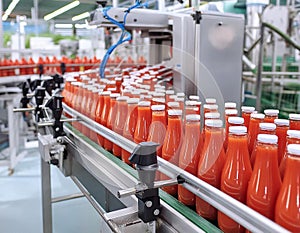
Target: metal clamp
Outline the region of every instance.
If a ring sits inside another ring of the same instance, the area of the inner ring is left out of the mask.
[[[119,198],[124,197],[131,195],[135,195],[138,199],[138,216],[146,223],[157,220],[156,219],[160,213],[160,200],[158,192],[158,188],[173,185],[184,182],[184,179],[177,177],[176,179],[168,180],[164,181],[154,182],[156,173],[158,166],[157,161],[156,148],[159,144],[152,142],[141,142],[136,148],[129,159],[130,163],[136,164],[136,169],[137,169],[140,181],[135,187],[123,190],[119,190],[117,194]]]

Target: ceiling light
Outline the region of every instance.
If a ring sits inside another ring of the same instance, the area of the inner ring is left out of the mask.
[[[75,28],[78,29],[82,29],[86,28],[86,24],[75,24]]]
[[[80,4],[79,0],[75,0],[77,1],[73,1],[73,2],[66,5],[53,12],[49,14],[44,16],[44,20],[46,20],[46,21],[51,19],[71,9],[79,5]]]
[[[3,21],[6,21],[8,17],[12,12],[20,0],[12,0],[7,9],[3,15],[2,18]]]
[[[72,16],[72,21],[77,21],[82,19],[87,18],[91,15],[90,14],[89,12],[84,12],[84,13],[77,15],[73,17]]]
[[[54,24],[55,28],[62,29],[70,29],[74,26],[71,24],[55,24],[55,26]]]

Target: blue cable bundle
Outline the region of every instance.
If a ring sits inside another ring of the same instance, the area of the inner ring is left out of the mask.
[[[121,35],[118,41],[113,45],[109,48],[104,56],[102,61],[100,65],[100,77],[103,78],[105,77],[105,68],[108,60],[111,54],[114,50],[117,47],[121,44],[132,39],[131,33],[130,33],[125,29],[126,21],[127,17],[131,10],[136,8],[143,7],[147,7],[147,2],[143,4],[142,4],[140,0],[136,0],[136,3],[132,6],[128,8],[125,12],[123,20],[123,23],[119,22],[112,18],[108,15],[108,11],[112,8],[111,7],[107,7],[103,9],[103,13],[104,17],[112,23],[119,27],[122,30]]]

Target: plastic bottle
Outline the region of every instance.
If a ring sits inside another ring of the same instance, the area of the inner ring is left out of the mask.
[[[195,114],[199,114],[199,109],[197,105],[197,101],[193,101],[189,100],[187,101],[185,101],[185,115]]]
[[[165,112],[165,105],[153,105],[152,107],[151,105],[152,115],[152,119],[151,124],[149,129],[149,133],[147,141],[151,141],[159,144],[161,145],[157,147],[157,154],[160,158],[162,155],[162,148],[166,132],[167,124],[167,118]]]
[[[204,111],[204,115],[205,113],[214,112],[218,112],[218,105],[214,104],[205,104],[203,105]]]
[[[221,173],[224,166],[225,160],[225,154],[223,144],[224,139],[222,126],[223,126],[222,120],[205,120],[205,137],[204,144],[200,158],[198,166],[197,177],[211,185],[217,188],[220,188],[221,177]],[[217,210],[212,206],[203,200],[196,196],[196,210],[198,214],[207,219],[212,220],[216,220],[217,216]]]
[[[273,123],[266,123],[264,122],[259,124],[259,130],[258,134],[266,134],[275,135],[276,133],[276,125]],[[254,147],[253,151],[252,152],[250,158],[251,156],[251,163],[253,167],[255,162],[256,156],[256,148],[257,140],[255,140]]]
[[[113,93],[111,94],[110,95],[110,105],[109,112],[107,118],[106,126],[107,128],[112,130],[112,126],[115,125],[115,121],[117,112],[117,104],[116,106],[117,101],[116,99],[121,95],[117,93]],[[113,143],[109,140],[105,138],[104,137],[104,142],[103,146],[106,150],[111,151],[112,151],[113,145]]]
[[[148,136],[149,132],[149,128],[151,123],[151,107],[150,109],[151,103],[148,101],[140,101],[138,105],[138,116],[135,130],[134,135],[134,142],[138,143],[142,142],[147,141]]]
[[[229,127],[228,118],[230,117],[234,117],[238,116],[238,110],[236,109],[226,109],[225,112],[225,135],[224,148],[226,152],[227,148],[228,140],[229,131]]]
[[[250,119],[249,127],[248,132],[249,139],[248,137],[249,144],[248,142],[249,152],[251,156],[255,143],[259,130],[259,123],[262,123],[264,119],[265,115],[264,114],[252,113]],[[246,123],[246,120],[245,121]]]
[[[115,125],[113,125],[113,130],[120,135],[123,135],[124,125],[125,119],[126,121],[127,111],[127,100],[130,98],[126,96],[121,96],[117,98],[117,110],[115,122]],[[121,157],[121,147],[120,147],[115,144],[113,144],[113,154],[118,157]]]
[[[83,97],[81,102],[80,111],[82,114],[87,116],[88,115],[88,111],[90,111],[90,106],[88,106],[88,102],[91,97],[92,93],[93,86],[92,85],[84,84],[83,87]],[[84,135],[88,136],[90,131],[89,132],[89,128],[83,125],[81,127],[81,131]]]
[[[109,91],[105,91],[102,93],[103,97],[103,103],[102,107],[101,112],[100,122],[97,122],[104,126],[106,127],[107,123],[107,119],[110,107],[110,96],[111,92]],[[98,134],[97,136],[98,140],[98,144],[102,146],[104,145],[104,137]]]
[[[276,134],[278,137],[278,163],[280,166],[280,163],[283,157],[285,152],[286,144],[287,132],[289,128],[289,120],[283,119],[275,119],[274,122],[276,125]]]
[[[183,133],[182,124],[182,111],[180,110],[168,110],[168,124],[166,134],[163,145],[162,150],[162,158],[168,161],[177,166],[178,166],[179,162],[179,157],[180,149],[182,142]],[[172,186],[163,187],[162,189],[166,192],[173,196],[177,195],[178,185],[174,185]],[[164,180],[169,179],[166,175],[162,174],[161,175],[161,179]]]
[[[197,169],[201,152],[200,141],[201,143],[200,122],[200,115],[196,114],[186,115],[185,128],[185,133],[179,156],[179,167],[183,169],[193,175],[197,176]],[[184,204],[191,207],[195,206],[195,195],[180,185],[178,187],[178,200]]]
[[[277,119],[278,119],[279,110],[275,109],[265,109],[264,111],[265,117],[264,122],[270,123],[274,123],[274,120]]]
[[[255,111],[255,108],[250,106],[242,106],[241,108],[242,112],[242,116],[244,119],[244,124],[247,128],[249,133],[249,126],[251,114]]]
[[[276,200],[281,186],[281,180],[278,166],[277,151],[277,147],[278,137],[275,135],[258,134],[257,139],[258,140],[257,147],[257,151],[256,158],[252,174],[249,182],[247,194],[247,205],[251,208],[268,218],[272,220],[274,219],[274,213]]]
[[[249,157],[248,146],[247,128],[244,126],[229,126],[228,148],[226,154],[226,161],[222,172],[221,181],[221,190],[225,193],[234,198],[242,203],[246,203],[247,189],[250,178],[252,173],[252,169]],[[244,232],[245,230],[242,226],[221,212],[219,210],[218,215],[218,224],[221,230],[229,233]]]
[[[75,99],[74,108],[76,111],[81,112],[81,102],[83,98],[84,88],[84,83],[80,82],[78,82],[78,91],[74,93],[76,97]],[[77,130],[81,131],[82,127],[82,124],[78,122],[74,122],[74,126]]]
[[[300,130],[300,114],[289,114],[290,125],[289,128],[291,130]]]
[[[127,114],[124,126],[123,132],[123,136],[128,139],[132,141],[133,141],[134,135],[135,130],[138,116],[138,105],[139,99],[137,98],[129,98],[127,101]],[[130,153],[123,149],[122,148],[121,157],[122,159],[125,163],[130,164],[129,160],[130,154]]]
[[[184,111],[184,105],[185,99],[181,97],[177,97],[176,99],[175,97],[175,102],[178,102],[179,104],[179,106],[180,110]]]
[[[103,97],[101,94],[103,91],[103,89],[99,89],[95,88],[93,91],[92,105],[91,109],[90,118],[95,121],[97,122],[101,122],[100,121],[101,108],[103,104]],[[95,142],[97,142],[97,133],[92,130],[90,130],[90,139]]]
[[[288,155],[286,163],[286,170],[281,188],[276,202],[275,213],[275,222],[292,232],[300,232],[300,168],[299,170],[300,164],[300,144],[290,144],[287,149],[288,151]]]
[[[286,145],[285,152],[279,166],[281,177],[283,179],[286,167],[287,150],[287,146],[291,144],[300,144],[300,131],[298,130],[288,130],[287,132]]]
[[[173,101],[170,99],[171,94],[172,95],[174,95],[175,91],[173,90],[167,90],[166,93],[165,97],[166,99],[166,103]]]

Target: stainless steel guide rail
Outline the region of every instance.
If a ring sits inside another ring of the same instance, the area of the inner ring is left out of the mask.
[[[182,185],[187,189],[199,197],[206,201],[225,214],[230,217],[243,226],[253,232],[261,232],[265,233],[268,232],[272,233],[276,232],[281,233],[290,232],[257,212],[231,197],[210,185],[178,167],[159,157],[158,156],[159,171],[164,173],[171,178],[175,178],[179,176],[186,180]],[[73,109],[65,104],[63,104],[64,111],[73,117],[79,118],[81,121],[80,123],[114,143],[131,153],[133,152],[137,144],[108,129]]]

